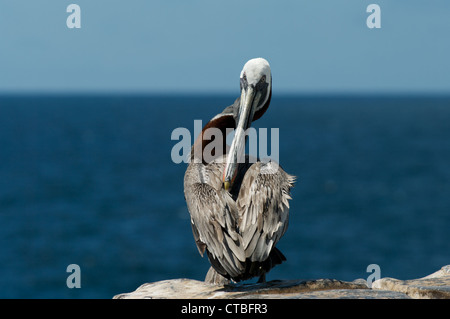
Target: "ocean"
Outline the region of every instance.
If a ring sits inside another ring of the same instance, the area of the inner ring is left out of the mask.
[[[195,119],[201,119],[204,123],[234,101],[235,96],[223,95],[110,95],[2,95],[0,99],[0,298],[111,298],[116,294],[133,291],[143,283],[176,278],[204,279],[210,263],[199,255],[192,234],[183,192],[183,178],[187,163],[175,164],[171,159],[171,149],[178,142],[170,139],[174,128],[184,127],[193,132]],[[285,171],[298,177],[292,193],[289,228],[277,246],[288,259],[270,272],[266,280],[332,278],[349,281],[368,277],[367,266],[379,264],[381,276],[402,279],[423,277],[450,263],[450,96],[307,96],[278,95],[274,92],[270,109],[253,126],[257,128],[279,128],[280,141],[279,160]],[[81,288],[69,288],[67,267],[72,264],[79,265],[78,282]]]

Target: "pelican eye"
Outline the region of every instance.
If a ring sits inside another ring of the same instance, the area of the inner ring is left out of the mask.
[[[266,81],[266,77],[267,76],[263,75],[260,80],[259,82],[261,83],[265,83]]]
[[[244,73],[240,81],[241,89],[245,89],[246,90],[248,86],[247,78],[245,73]]]

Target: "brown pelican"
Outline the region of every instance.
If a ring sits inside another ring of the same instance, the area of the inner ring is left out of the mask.
[[[184,193],[191,219],[192,230],[197,247],[202,257],[206,251],[211,266],[204,281],[211,283],[222,284],[232,281],[237,282],[259,276],[259,282],[265,282],[265,275],[270,269],[286,260],[284,256],[275,246],[288,227],[290,190],[294,185],[295,177],[288,174],[275,162],[250,161],[250,156],[246,155],[245,160],[239,161],[239,156],[245,149],[245,132],[250,126],[252,121],[259,119],[265,112],[270,104],[272,89],[272,78],[269,64],[265,59],[257,58],[248,61],[244,66],[240,75],[240,86],[241,94],[232,105],[227,107],[207,123],[191,148],[190,163],[184,175]],[[208,128],[216,128],[225,135],[227,129],[235,129],[235,136],[228,150],[224,141],[222,150],[215,150],[213,159],[205,160],[201,153],[212,141],[203,136]]]

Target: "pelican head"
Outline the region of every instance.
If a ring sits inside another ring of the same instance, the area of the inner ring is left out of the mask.
[[[248,61],[244,66],[240,75],[240,87],[241,93],[239,103],[235,105],[233,112],[236,125],[235,135],[233,140],[227,157],[227,161],[223,175],[223,185],[226,190],[230,189],[237,174],[238,163],[243,163],[245,156],[245,132],[251,125],[252,121],[260,117],[268,106],[271,90],[272,83],[270,66],[267,60],[260,58],[256,58]]]

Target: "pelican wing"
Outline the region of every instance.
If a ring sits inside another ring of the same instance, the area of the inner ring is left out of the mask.
[[[184,186],[185,196],[187,204],[191,217],[191,224],[195,240],[199,251],[202,257],[206,249],[211,263],[217,267],[220,272],[228,274],[232,276],[237,276],[242,272],[245,259],[245,255],[241,245],[241,239],[236,230],[236,204],[228,193],[216,184],[221,185],[220,177],[220,169],[217,165],[211,164],[207,166],[192,164],[186,172]],[[217,168],[217,175],[215,171]]]
[[[245,257],[253,261],[263,261],[267,259],[272,249],[285,232],[288,226],[289,214],[290,189],[294,186],[295,177],[288,174],[277,164],[273,162],[264,163],[260,162],[256,162],[250,166],[244,176],[237,200],[238,218],[238,228],[242,238],[242,244],[245,251]]]

